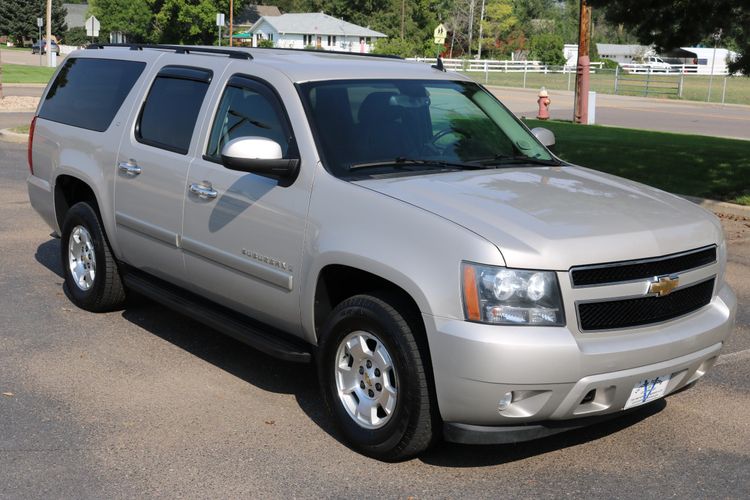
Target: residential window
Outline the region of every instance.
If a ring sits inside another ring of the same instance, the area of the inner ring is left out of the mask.
[[[330,35],[326,38],[328,38],[328,46],[332,46],[336,45],[336,36],[332,36]]]

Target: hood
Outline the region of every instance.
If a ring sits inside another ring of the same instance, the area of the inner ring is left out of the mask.
[[[496,245],[501,252],[508,267],[555,270],[563,271],[575,266],[660,256],[718,243],[722,237],[721,229],[715,217],[689,201],[651,187],[581,167],[564,166],[560,167],[518,167],[495,170],[468,171],[356,181],[359,185],[416,206],[456,223],[480,235]]]

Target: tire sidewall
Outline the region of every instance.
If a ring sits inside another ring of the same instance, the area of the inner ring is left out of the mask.
[[[61,233],[61,252],[64,278],[67,290],[75,304],[85,309],[93,307],[97,299],[103,292],[103,288],[106,284],[102,276],[107,270],[103,268],[106,264],[105,248],[106,243],[96,212],[88,203],[80,202],[69,209],[65,219]],[[72,276],[69,265],[69,243],[72,231],[77,226],[82,226],[88,231],[93,243],[96,266],[93,285],[87,290],[80,289]]]
[[[398,323],[385,308],[377,307],[381,311],[377,312],[365,307],[352,305],[334,312],[327,322],[320,347],[318,369],[321,388],[326,404],[333,415],[338,428],[354,447],[370,455],[380,455],[396,447],[414,421],[411,403],[419,398],[418,389],[415,385],[414,360],[409,359],[409,350],[403,339],[403,332]],[[345,337],[356,331],[365,331],[380,340],[390,355],[396,371],[398,392],[396,407],[388,422],[382,427],[375,429],[368,429],[361,426],[349,415],[339,397],[336,382],[335,358],[340,344]]]

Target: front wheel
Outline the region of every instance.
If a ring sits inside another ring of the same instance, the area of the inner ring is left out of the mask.
[[[353,447],[366,455],[385,460],[402,460],[415,455],[426,449],[432,443],[434,422],[425,348],[421,348],[417,322],[409,316],[408,309],[395,297],[374,294],[354,296],[339,304],[330,315],[322,332],[318,360],[318,370],[323,396],[339,430]]]

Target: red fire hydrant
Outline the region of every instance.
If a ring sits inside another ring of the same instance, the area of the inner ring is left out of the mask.
[[[549,111],[548,109],[551,102],[549,98],[548,93],[543,86],[538,95],[538,112],[537,119],[542,120],[546,120],[550,118]]]

